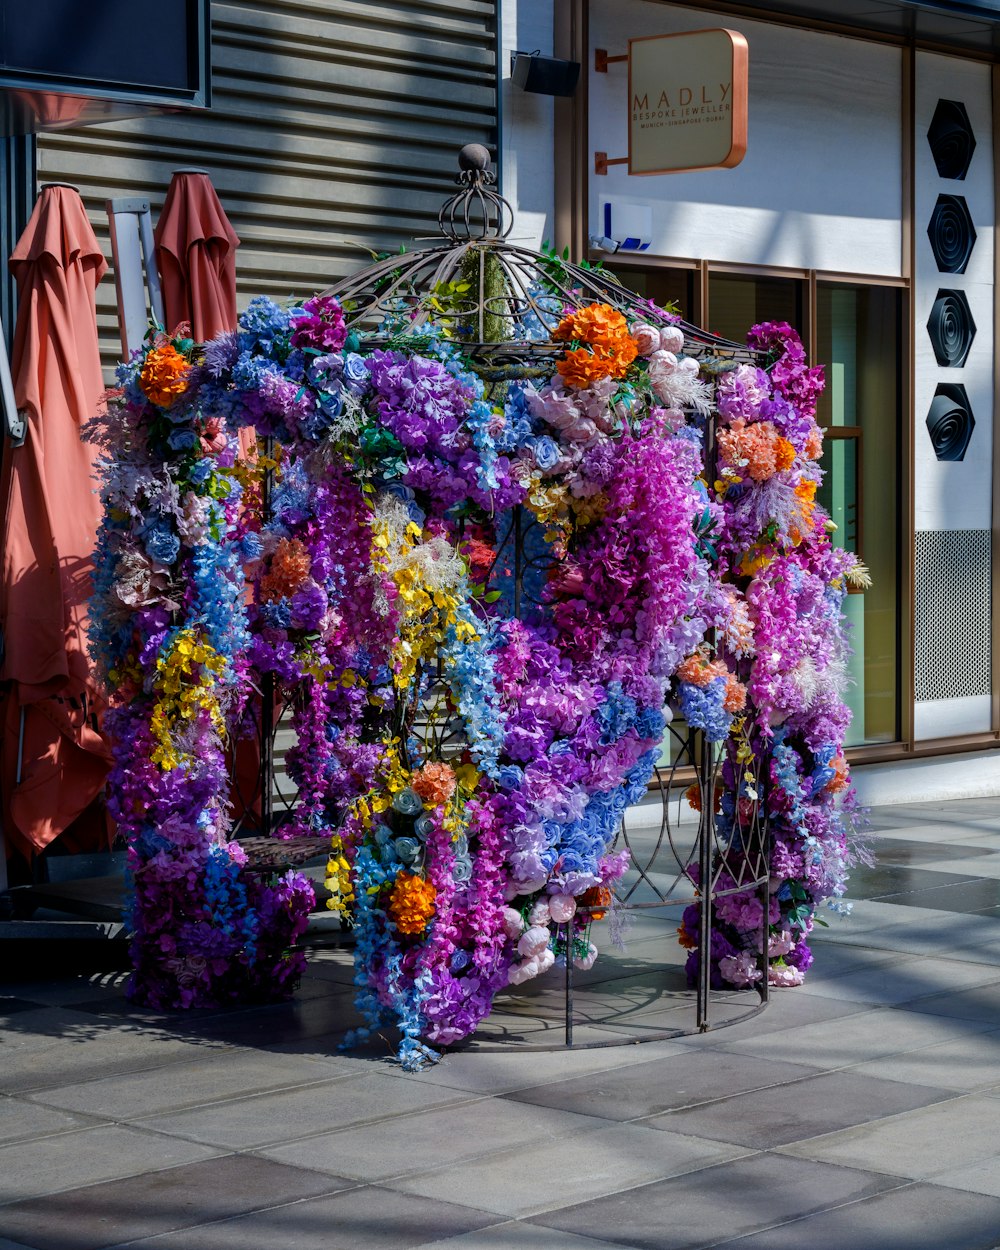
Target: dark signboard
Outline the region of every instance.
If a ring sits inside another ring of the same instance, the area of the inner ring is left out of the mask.
[[[65,125],[74,114],[77,122],[165,107],[205,107],[209,102],[209,0],[0,0],[0,89],[7,98],[9,131]]]

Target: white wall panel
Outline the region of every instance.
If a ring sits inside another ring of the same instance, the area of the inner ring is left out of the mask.
[[[554,150],[554,102],[552,97],[526,92],[514,86],[510,79],[511,53],[518,50],[528,52],[538,51],[547,56],[553,53],[553,0],[504,0],[501,11],[503,20],[501,61],[502,83],[503,192],[515,212],[515,223],[510,240],[532,248],[553,240],[554,218],[553,154]]]
[[[725,25],[747,36],[750,62],[749,139],[746,159],[734,169],[631,178],[625,166],[612,167],[606,176],[591,175],[591,228],[596,234],[601,197],[654,206],[653,254],[895,276],[901,274],[901,53],[887,46],[640,0],[592,0],[590,42],[614,55],[627,52],[627,38]],[[627,154],[627,66],[611,66],[607,74],[595,74],[590,63],[591,147],[617,157]]]

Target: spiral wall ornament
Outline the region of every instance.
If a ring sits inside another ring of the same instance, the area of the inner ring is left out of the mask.
[[[977,144],[965,105],[959,101],[939,99],[927,135],[928,140],[937,171],[941,178],[953,180],[963,180],[966,176]]]
[[[943,194],[938,197],[928,228],[928,235],[939,271],[949,273],[965,273],[976,239],[976,233],[965,197]]]
[[[943,367],[960,368],[965,364],[976,333],[976,327],[965,293],[961,290],[939,289],[927,323],[927,329],[938,365]]]
[[[937,388],[926,419],[927,428],[937,460],[955,462],[964,460],[976,422],[963,384],[940,384]]]

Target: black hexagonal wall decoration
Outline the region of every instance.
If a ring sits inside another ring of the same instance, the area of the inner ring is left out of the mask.
[[[960,461],[964,459],[975,425],[975,421],[965,388],[962,384],[940,384],[937,388],[926,419],[926,424],[938,461]]]
[[[940,271],[948,273],[965,273],[976,239],[976,233],[965,198],[960,196],[941,194],[938,198],[928,228],[928,234],[937,265]]]
[[[927,135],[932,154],[939,176],[946,179],[963,180],[966,176],[977,144],[965,105],[958,101],[939,99]]]
[[[940,289],[937,294],[926,326],[938,365],[945,367],[959,368],[965,364],[975,336],[976,328],[966,295],[962,290]]]

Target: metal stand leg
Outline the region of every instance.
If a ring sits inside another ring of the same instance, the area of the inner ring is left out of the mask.
[[[573,1042],[573,921],[569,920],[565,926],[566,967],[565,974],[565,1044],[567,1048],[572,1048]]]
[[[699,887],[701,898],[699,935],[697,997],[697,1027],[700,1032],[708,1031],[711,981],[712,885],[714,834],[714,765],[712,745],[702,733],[699,748],[699,779],[702,809],[700,814],[698,835],[699,849]]]

